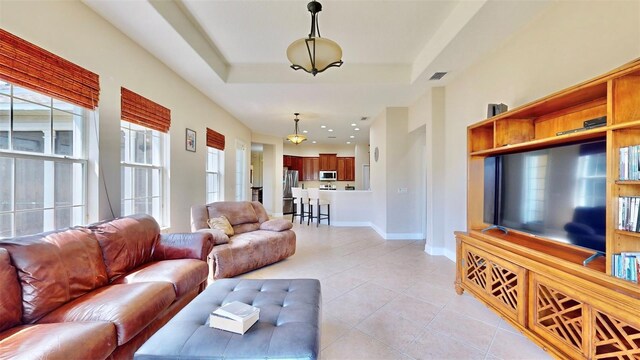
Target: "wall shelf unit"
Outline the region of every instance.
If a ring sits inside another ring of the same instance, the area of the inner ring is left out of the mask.
[[[618,229],[620,197],[640,197],[640,180],[620,180],[620,148],[640,144],[640,58],[603,75],[472,125],[468,127],[468,170],[467,231],[456,232],[457,250],[456,291],[460,294],[466,290],[485,303],[530,338],[558,358],[575,359],[640,359],[640,285],[611,276],[613,255],[622,252],[640,252],[640,233]],[[484,207],[484,159],[489,156],[542,149],[592,139],[606,139],[606,254],[585,266],[581,262],[594,252],[520,231],[510,230],[508,234],[495,230],[480,232],[489,225],[483,221]],[[606,125],[583,130],[584,121],[606,116]]]

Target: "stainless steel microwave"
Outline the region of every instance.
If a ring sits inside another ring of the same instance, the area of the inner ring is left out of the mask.
[[[335,171],[320,171],[319,174],[319,180],[322,181],[335,181],[337,178],[337,172]]]

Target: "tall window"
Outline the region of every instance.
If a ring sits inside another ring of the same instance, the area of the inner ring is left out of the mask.
[[[223,197],[221,192],[222,184],[222,171],[224,168],[224,152],[220,150],[211,147],[207,147],[207,157],[206,180],[206,202],[210,203],[223,200]]]
[[[89,110],[0,80],[0,238],[12,237],[52,230],[86,223],[86,191],[87,165],[85,133],[85,119],[89,114]]]
[[[159,131],[125,121],[121,121],[121,190],[122,200],[121,205],[122,215],[129,215],[137,213],[144,213],[153,216],[161,226],[166,226],[163,205],[164,163],[164,147],[166,135]]]

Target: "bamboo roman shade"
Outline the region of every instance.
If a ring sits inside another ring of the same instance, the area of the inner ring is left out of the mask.
[[[207,146],[210,147],[223,151],[225,147],[225,136],[211,129],[207,128]]]
[[[88,109],[96,109],[99,99],[99,76],[52,53],[22,39],[0,28],[0,78],[6,81]]]
[[[162,132],[168,133],[171,123],[171,116],[170,109],[164,107],[150,100],[127,89],[122,87],[121,90],[121,119],[133,123]]]

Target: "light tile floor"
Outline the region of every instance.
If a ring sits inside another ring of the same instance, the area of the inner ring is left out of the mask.
[[[427,255],[424,251],[424,241],[395,240],[385,241],[371,228],[330,227],[323,223],[320,227],[295,224],[293,229],[297,234],[297,250],[295,255],[286,260],[240,276],[247,278],[318,278],[322,285],[322,308],[321,359],[550,359],[551,357],[470,295],[466,293],[461,296],[456,295],[453,284],[456,264],[444,257]]]

